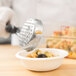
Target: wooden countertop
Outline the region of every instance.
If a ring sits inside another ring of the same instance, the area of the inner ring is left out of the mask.
[[[62,66],[55,70],[47,72],[36,72],[30,71],[24,68],[21,64],[19,60],[19,59],[16,58],[15,55],[20,49],[19,47],[8,45],[0,45],[0,76],[76,76],[76,60],[70,59],[64,59]]]

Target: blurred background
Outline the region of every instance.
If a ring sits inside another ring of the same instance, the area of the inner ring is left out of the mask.
[[[64,25],[68,25],[68,26],[72,25],[76,25],[76,0],[0,0],[0,44],[11,43],[13,45],[18,45],[19,43],[17,38],[15,34],[9,35],[11,34],[6,33],[5,29],[6,25],[8,22],[12,25],[19,27],[22,27],[20,26],[24,25],[25,21],[30,18],[36,18],[42,20],[44,28],[44,32],[45,36],[46,36],[50,35],[52,31],[58,28],[58,26]]]

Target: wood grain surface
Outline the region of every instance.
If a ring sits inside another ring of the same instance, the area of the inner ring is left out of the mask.
[[[17,46],[5,45],[0,45],[0,76],[76,76],[76,60],[70,59],[64,59],[63,64],[57,69],[52,71],[46,72],[38,72],[30,71],[24,68],[21,64],[19,60],[20,59],[17,59],[15,55],[19,50],[20,52],[21,48]]]

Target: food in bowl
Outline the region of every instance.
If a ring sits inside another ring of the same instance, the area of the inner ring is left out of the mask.
[[[27,57],[34,58],[46,58],[55,57],[59,55],[54,55],[54,54],[47,51],[42,51],[38,49],[37,50],[27,55]]]
[[[66,57],[68,55],[68,52],[64,51],[64,50],[60,50],[60,49],[51,49],[51,48],[39,48],[39,50],[41,50],[41,51],[47,51],[53,54],[53,55],[55,55],[56,57],[49,57],[49,58],[30,58],[30,57],[27,57],[28,54],[28,52],[25,51],[24,49],[23,51],[19,51],[16,55],[17,58],[19,58],[22,62],[25,68],[30,70],[33,70],[33,71],[50,71],[50,70],[53,70],[56,69],[61,66],[64,57]],[[38,49],[36,49],[33,51],[31,53]],[[56,56],[57,55],[57,56]]]
[[[63,49],[69,52],[69,53],[68,57],[71,58],[76,58],[76,37],[75,39],[76,35],[76,27],[71,27],[67,26],[66,28],[65,26],[65,29],[60,31],[56,31],[53,33],[53,37],[55,38],[51,38],[50,36],[49,40],[48,38],[46,43],[48,44],[46,44],[47,48],[52,48]]]

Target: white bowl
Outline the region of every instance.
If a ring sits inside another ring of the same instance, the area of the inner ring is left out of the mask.
[[[25,68],[30,70],[37,71],[46,71],[53,70],[57,68],[62,64],[63,58],[67,56],[68,54],[68,52],[63,50],[57,49],[43,48],[38,48],[42,51],[47,51],[53,53],[55,55],[60,55],[56,57],[46,58],[30,58],[26,57],[27,53],[25,53],[24,49],[23,51],[19,51],[16,55],[16,57],[20,59],[24,65]]]

